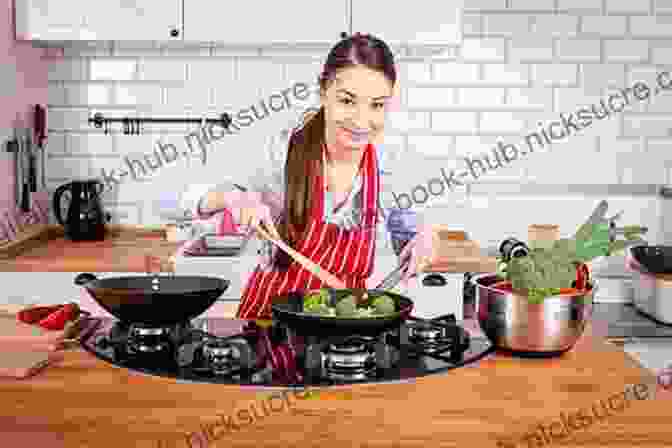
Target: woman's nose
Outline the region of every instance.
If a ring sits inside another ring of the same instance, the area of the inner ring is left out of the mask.
[[[353,113],[351,120],[354,125],[359,129],[368,129],[373,121],[373,118],[369,110],[363,107],[358,107]]]

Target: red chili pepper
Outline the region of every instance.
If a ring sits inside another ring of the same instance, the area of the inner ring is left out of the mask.
[[[63,307],[63,305],[56,305],[54,306],[42,306],[32,307],[25,309],[21,311],[17,314],[17,319],[22,322],[29,324],[35,324],[39,322],[48,316],[57,311]]]
[[[63,330],[67,322],[76,319],[79,313],[79,308],[77,304],[73,303],[69,303],[40,321],[38,325],[48,330]]]
[[[576,266],[576,272],[577,277],[576,284],[576,290],[582,291],[586,289],[588,281],[589,275],[588,267],[582,263]]]

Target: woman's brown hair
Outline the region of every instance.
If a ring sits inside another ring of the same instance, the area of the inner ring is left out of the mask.
[[[285,168],[286,186],[283,215],[277,227],[281,237],[296,249],[306,228],[312,207],[319,191],[314,191],[315,178],[322,170],[322,148],[325,142],[325,118],[324,107],[320,107],[319,111],[308,120],[302,128],[293,133],[289,143]],[[374,36],[357,33],[340,41],[330,50],[319,79],[320,92],[324,92],[339,70],[358,65],[380,72],[394,85],[396,81],[396,72],[393,54],[386,43]],[[282,251],[278,251],[276,261],[277,266],[287,268],[292,260]]]

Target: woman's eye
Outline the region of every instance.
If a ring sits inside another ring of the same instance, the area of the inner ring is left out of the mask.
[[[340,101],[342,104],[349,105],[353,104],[353,101],[351,99],[347,98],[342,98]]]
[[[373,106],[376,110],[384,108],[385,104],[383,103],[375,103]]]

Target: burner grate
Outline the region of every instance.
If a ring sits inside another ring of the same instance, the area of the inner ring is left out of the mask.
[[[246,321],[226,319],[197,319],[191,323],[174,327],[157,329],[141,325],[133,326],[109,319],[102,319],[101,324],[82,339],[82,346],[95,356],[117,366],[151,375],[157,375],[184,381],[263,387],[302,387],[313,386],[326,387],[338,385],[407,381],[457,368],[476,361],[491,351],[492,346],[487,339],[476,336],[470,340],[468,333],[459,326],[453,316],[442,316],[436,319],[408,318],[396,328],[377,334],[351,335],[306,335],[280,324],[268,329],[244,328]],[[170,344],[170,348],[153,351],[143,350],[141,346],[156,347],[160,344]],[[140,349],[129,354],[128,346],[139,341]]]
[[[406,323],[402,326],[402,331],[407,334],[408,347],[418,355],[422,355],[429,356],[453,362],[460,359],[470,344],[470,338],[468,333],[458,325],[454,315],[450,314],[432,319],[422,319],[414,317],[409,318]]]

